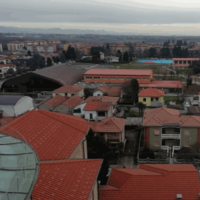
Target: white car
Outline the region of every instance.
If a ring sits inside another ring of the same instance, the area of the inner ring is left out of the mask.
[[[184,104],[185,107],[190,107],[191,106],[189,102],[187,100]]]

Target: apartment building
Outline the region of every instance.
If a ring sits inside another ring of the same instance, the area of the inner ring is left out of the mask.
[[[198,58],[173,58],[173,64],[174,68],[184,68],[182,69],[187,68],[188,68],[190,64],[194,63],[192,62],[200,61],[200,59]]]
[[[110,51],[112,55],[117,55],[118,53],[119,52],[123,54],[127,51],[128,51],[128,46],[123,44],[112,44],[114,45],[110,45]]]

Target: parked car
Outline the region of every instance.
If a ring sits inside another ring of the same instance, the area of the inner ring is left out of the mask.
[[[189,101],[185,101],[184,104],[185,107],[190,107],[191,105]]]

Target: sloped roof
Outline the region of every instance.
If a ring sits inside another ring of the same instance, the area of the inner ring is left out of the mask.
[[[119,133],[123,132],[125,125],[126,119],[121,118],[109,117],[104,119],[100,122],[90,122],[90,125],[94,132],[110,132]]]
[[[45,102],[44,104],[51,107],[52,108],[54,108],[58,106],[64,102],[65,100],[66,102],[66,98],[65,97],[60,95],[56,95],[56,96]]]
[[[95,181],[97,178],[102,161],[101,159],[95,160],[90,159],[88,160],[72,160],[54,161],[50,161],[40,162],[40,171],[39,176],[32,194],[33,199],[48,200],[47,199],[55,200],[59,199],[74,200],[83,199],[88,200],[91,194]]]
[[[162,108],[150,109],[146,109],[144,114],[143,121],[143,126],[162,126],[168,124],[176,124],[180,126],[181,127],[196,127],[200,126],[200,116],[196,116],[190,115],[192,116],[186,115],[180,115],[179,111],[178,110],[161,107]]]
[[[12,135],[20,138],[24,140],[32,146],[35,150],[38,155],[40,160],[47,160],[64,159],[69,158],[79,144],[85,136],[89,130],[89,126],[87,122],[81,118],[69,115],[51,112],[49,111],[39,110],[37,111],[33,110],[21,116],[9,123],[8,123],[6,127],[2,126],[0,128],[4,133]],[[18,131],[22,136],[21,136],[14,131],[14,129]]]
[[[140,97],[160,97],[164,96],[164,91],[162,90],[160,90],[156,88],[146,88],[148,89],[141,90],[139,94],[137,95]]]
[[[72,96],[72,97],[63,102],[62,105],[64,105],[71,108],[74,108],[78,105],[83,101],[83,99],[77,96]]]
[[[177,194],[182,194],[183,199],[188,200],[198,200],[199,198],[200,187],[198,173],[194,166],[185,164],[181,165],[171,164],[149,164],[147,165],[140,165],[138,169],[112,169],[112,170],[107,186],[103,186],[100,190],[100,200],[122,200],[126,199],[133,200],[161,200],[172,200],[176,199]]]
[[[85,111],[107,111],[109,110],[111,105],[112,105],[111,102],[94,101],[93,101],[89,101],[84,108]]]
[[[146,70],[130,69],[90,69],[83,75],[121,75],[121,76],[125,75],[129,76],[128,75],[132,76],[137,75],[149,76],[152,75],[152,70]]]
[[[83,100],[82,104],[85,103],[86,103],[90,101],[99,101],[97,100],[101,101],[106,102],[111,102],[113,106],[114,105],[115,105],[119,99],[119,97],[115,97],[105,96],[92,96],[88,97],[84,102]]]
[[[144,84],[140,83],[139,86],[142,87],[150,87],[165,88],[182,88],[182,84],[181,81],[151,81],[150,83]]]
[[[84,89],[83,88],[78,86],[72,85],[65,85],[53,91],[53,93],[75,93],[80,91]]]
[[[83,79],[84,70],[80,70],[70,67],[66,65],[59,65],[57,66],[50,67],[40,70],[38,70],[31,73],[33,73],[50,79],[56,81],[61,84],[64,85],[68,84],[71,85],[72,85],[79,81]]]
[[[109,86],[102,86],[97,89],[98,90],[99,90],[103,92],[103,93],[107,93],[109,95],[107,96],[116,97],[120,97],[121,92],[122,88],[123,87],[117,87],[113,86],[115,87]]]

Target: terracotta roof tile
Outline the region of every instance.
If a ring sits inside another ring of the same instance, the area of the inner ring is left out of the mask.
[[[64,102],[65,100],[66,102],[66,98],[60,95],[56,95],[56,96],[45,102],[44,104],[51,107],[52,108],[54,108],[58,106]]]
[[[78,86],[72,85],[65,85],[53,91],[53,93],[75,93],[80,91],[84,89],[83,88]]]
[[[56,200],[61,199],[72,200],[85,199],[89,199],[94,185],[97,178],[98,174],[102,161],[103,160],[97,159],[99,160],[76,160],[54,161],[50,162],[46,161],[44,162],[40,162],[40,173],[33,191],[32,195],[33,199],[48,200],[46,199]]]
[[[165,91],[159,90],[156,88],[146,88],[148,89],[141,90],[139,94],[137,95],[140,97],[160,97],[164,96],[164,92]]]
[[[89,130],[89,126],[87,122],[81,118],[69,115],[40,110],[37,111],[33,110],[23,115],[11,122],[6,125],[9,127],[2,126],[0,128],[3,132],[20,138],[27,141],[35,150],[38,155],[40,160],[47,160],[64,159],[69,158],[79,144],[85,136]]]
[[[125,125],[126,119],[111,117],[103,119],[101,122],[90,122],[90,125],[94,132],[110,132],[119,133],[123,132]]]
[[[97,101],[98,100],[104,102],[111,102],[112,105],[114,105],[118,102],[119,98],[120,97],[116,97],[104,96],[92,96],[88,97],[84,102],[83,100],[82,104],[85,103],[86,103],[90,101]]]
[[[140,82],[139,86],[142,87],[151,87],[162,88],[166,88],[164,87],[169,88],[175,88],[179,87],[177,88],[182,88],[182,84],[181,81],[152,81],[148,84],[141,84]]]
[[[103,92],[103,93],[107,93],[109,95],[107,96],[116,97],[120,97],[121,92],[122,88],[123,87],[118,87],[106,86],[102,86],[97,89],[98,90],[99,90]]]
[[[89,101],[84,108],[85,111],[108,111],[110,108],[112,104],[109,102],[93,101]]]
[[[73,108],[74,108],[78,105],[83,101],[83,99],[77,96],[72,96],[72,97],[68,99],[64,102],[61,104],[66,106],[68,107]]]
[[[143,122],[143,126],[147,126],[145,127],[152,126],[162,126],[165,124],[176,124],[180,126],[181,127],[199,127],[200,125],[200,116],[196,116],[190,115],[192,116],[184,115],[180,115],[179,111],[178,110],[166,108],[162,107],[163,108],[150,109],[146,109],[144,115]]]
[[[140,165],[138,169],[112,169],[112,170],[107,186],[103,186],[100,190],[100,200],[122,200],[126,199],[133,200],[161,200],[171,200],[176,199],[176,194],[182,194],[184,200],[198,200],[199,198],[200,187],[198,173],[193,165],[183,165],[169,164],[150,164],[148,165]]]

